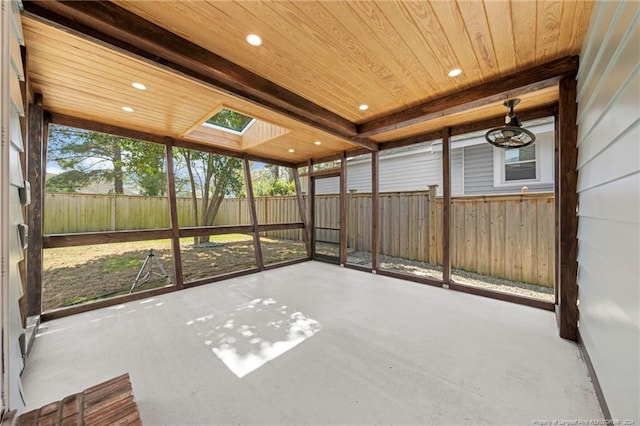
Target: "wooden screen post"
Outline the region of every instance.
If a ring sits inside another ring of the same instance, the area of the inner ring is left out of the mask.
[[[380,210],[379,203],[379,152],[371,152],[372,158],[371,164],[372,170],[372,187],[371,210],[371,222],[372,220],[371,228],[372,236],[371,234],[372,242],[371,248],[372,262],[372,271],[377,272],[379,268],[380,248],[380,225],[379,220],[380,216],[379,211]]]
[[[578,202],[577,187],[577,107],[576,98],[577,94],[576,81],[573,77],[561,80],[559,87],[559,132],[556,136],[559,158],[559,173],[555,179],[559,180],[558,187],[557,200],[559,211],[557,217],[559,232],[559,249],[556,255],[556,261],[559,266],[559,276],[557,280],[557,290],[558,296],[556,313],[559,326],[559,333],[562,338],[577,341],[578,335],[578,315],[577,300],[578,296],[577,275],[577,235],[578,223],[577,206]]]
[[[308,160],[307,165],[307,181],[308,185],[307,194],[307,237],[309,241],[311,249],[310,253],[310,257],[313,258],[315,253],[315,234],[314,230],[315,222],[314,224],[315,218],[314,212],[315,206],[314,198],[315,194],[315,185],[314,180],[311,176],[313,168],[313,164],[312,160]]]
[[[443,226],[442,234],[443,258],[443,284],[449,285],[451,278],[450,236],[451,231],[450,227],[451,199],[450,148],[450,128],[446,127],[442,131],[443,161],[442,169],[443,171]]]
[[[561,174],[560,169],[560,119],[558,111],[559,107],[557,104],[554,113],[554,197],[554,273],[554,304],[558,306],[558,301],[560,273],[560,261],[559,257],[560,249],[560,195],[560,178]]]
[[[46,162],[46,148],[44,148],[44,115],[42,94],[36,92],[33,97],[33,102],[28,105],[27,128],[27,179],[31,186],[31,202],[27,208],[27,223],[29,230],[29,237],[27,251],[27,316],[36,316],[41,315],[43,255],[42,251],[43,225],[43,218],[42,213],[44,201],[44,179],[43,166]]]
[[[249,160],[245,157],[243,161],[247,193],[247,198],[249,202],[249,208],[253,229],[253,235],[254,249],[257,266],[259,271],[264,270],[264,261],[261,246],[258,225],[257,213],[253,191]]]
[[[437,226],[437,192],[438,184],[428,185],[428,242],[427,255],[428,263],[437,264],[440,254],[437,249],[438,246],[437,241],[439,230]]]
[[[173,258],[174,272],[174,282],[177,289],[184,289],[184,284],[182,270],[179,223],[177,209],[177,202],[175,186],[175,172],[173,160],[173,151],[172,140],[168,140],[166,146],[167,181],[170,212],[170,222]]]
[[[297,201],[300,215],[302,221],[304,225],[303,232],[303,239],[306,245],[307,257],[311,258],[311,242],[309,238],[309,234],[307,216],[306,208],[304,198],[302,193],[302,189],[300,179],[298,168],[294,166],[293,173],[296,190]]]
[[[339,262],[341,266],[345,266],[347,259],[347,247],[348,243],[347,238],[347,229],[348,225],[347,212],[348,204],[347,193],[347,187],[346,152],[343,151],[341,158],[340,175],[340,213],[339,250]]]

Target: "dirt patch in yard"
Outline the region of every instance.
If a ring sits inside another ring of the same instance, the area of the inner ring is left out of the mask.
[[[42,305],[44,311],[94,300],[128,293],[151,248],[155,258],[162,266],[167,274],[167,278],[153,273],[147,282],[139,282],[134,288],[134,292],[173,284],[173,260],[170,240],[157,240],[128,243],[120,243],[51,249],[44,250],[43,261],[43,274]],[[181,240],[181,256],[183,268],[183,280],[187,282],[256,267],[252,236],[235,234],[231,236],[212,236],[212,240],[204,245],[194,245],[192,238]],[[263,256],[266,264],[306,257],[304,242],[261,238]],[[150,260],[153,265],[152,271],[160,272],[158,265]],[[148,270],[148,265],[143,271],[142,277]]]

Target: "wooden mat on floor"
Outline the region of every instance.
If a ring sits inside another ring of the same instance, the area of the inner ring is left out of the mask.
[[[77,425],[95,426],[102,425],[142,425],[139,414],[137,405],[135,401],[128,373],[122,375],[87,389],[80,393],[68,396],[62,400],[48,404],[38,409],[20,415],[16,420],[15,424],[19,426],[34,425],[62,425],[66,426]]]

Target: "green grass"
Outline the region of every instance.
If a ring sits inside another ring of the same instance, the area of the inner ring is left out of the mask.
[[[114,272],[136,267],[141,267],[143,260],[137,257],[129,256],[118,256],[116,257],[111,257],[106,260],[102,269],[104,273]]]
[[[169,275],[169,280],[155,276],[148,281],[137,285],[134,292],[163,287],[172,281],[173,273],[172,245],[170,238],[144,241],[46,249],[43,254],[43,309],[48,310],[88,302],[129,293],[137,272],[142,265],[150,249],[154,249],[156,255]],[[255,259],[252,242],[253,234],[235,234],[210,235],[211,246],[198,247],[193,245],[193,237],[181,238],[181,254],[184,281],[192,281],[255,267]],[[263,237],[262,242],[263,256],[267,264],[306,256],[305,243]]]

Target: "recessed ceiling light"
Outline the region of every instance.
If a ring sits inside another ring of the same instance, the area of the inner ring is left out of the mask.
[[[126,106],[123,106],[122,109],[123,111],[128,112],[134,112],[134,109],[130,107]]]
[[[146,90],[147,88],[144,84],[137,82],[133,82],[132,85],[135,88],[141,90]]]
[[[296,151],[293,149],[289,149],[288,151],[289,153],[293,153]]]
[[[246,36],[246,40],[250,45],[255,46],[259,46],[262,44],[262,40],[261,37],[255,34],[250,34]]]
[[[358,107],[360,111],[364,111],[368,110],[369,106],[366,104],[360,104],[362,105],[358,105],[360,106]]]
[[[451,77],[456,77],[462,74],[462,70],[460,68],[456,68],[449,71],[448,76]]]
[[[320,141],[315,141],[314,144],[316,145],[320,145],[323,143]]]

